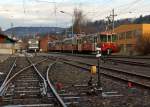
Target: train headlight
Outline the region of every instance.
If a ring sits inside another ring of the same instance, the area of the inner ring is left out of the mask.
[[[36,44],[40,43],[38,42],[40,41],[36,41]]]
[[[31,44],[31,41],[28,41],[29,44]]]

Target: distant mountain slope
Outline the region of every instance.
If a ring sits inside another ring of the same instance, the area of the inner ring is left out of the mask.
[[[13,34],[17,36],[25,36],[38,34],[41,33],[39,34],[43,34],[50,33],[48,34],[62,33],[63,32],[65,28],[53,27],[13,27],[15,28],[6,29],[8,30],[4,31],[5,34],[12,35]]]

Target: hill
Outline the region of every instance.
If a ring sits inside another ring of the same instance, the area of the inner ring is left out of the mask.
[[[8,30],[4,31],[5,34],[10,35],[16,35],[18,37],[27,36],[31,35],[32,36],[38,34],[62,34],[60,33],[64,32],[65,28],[53,27],[13,27],[15,28],[6,29]]]

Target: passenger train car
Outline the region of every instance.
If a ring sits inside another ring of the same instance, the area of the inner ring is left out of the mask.
[[[35,52],[39,51],[39,40],[35,39],[29,39],[28,42],[28,47],[27,51],[30,52]]]
[[[102,32],[104,33],[97,34],[83,35],[70,38],[65,38],[64,40],[60,41],[56,40],[58,41],[54,41],[50,43],[49,44],[49,51],[65,52],[80,53],[89,53],[96,52],[96,47],[102,48],[101,49],[103,54],[109,54],[114,53],[119,51],[118,47],[116,43],[116,34],[108,33]]]

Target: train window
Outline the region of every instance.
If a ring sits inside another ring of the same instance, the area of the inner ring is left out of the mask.
[[[68,39],[70,40],[66,40],[65,39],[64,44],[72,44],[72,39]]]
[[[103,42],[107,42],[107,36],[105,35],[101,35],[100,38],[101,41]]]
[[[95,35],[94,39],[94,43],[98,42],[97,41],[97,37]]]
[[[83,44],[84,43],[87,42],[87,37],[85,35],[82,39]]]
[[[72,41],[73,44],[77,44],[77,39],[73,38]]]
[[[79,39],[77,39],[77,44],[79,44]]]
[[[91,34],[91,36],[89,36],[89,42],[92,43],[94,42],[94,38]]]
[[[108,35],[108,41],[106,42],[111,42],[111,36],[113,35]]]
[[[80,40],[79,38],[79,44],[83,43],[82,42],[81,38]]]
[[[115,42],[117,39],[117,35],[112,35],[112,42]]]

